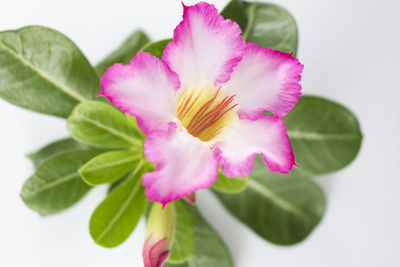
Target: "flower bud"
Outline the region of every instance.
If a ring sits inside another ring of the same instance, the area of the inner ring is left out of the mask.
[[[194,205],[195,205],[196,200],[195,193],[194,191],[193,193],[186,195],[183,199],[189,203],[189,204]]]
[[[145,267],[161,267],[167,259],[170,253],[170,249],[172,245],[173,238],[175,227],[176,218],[176,214],[175,207],[173,203],[168,204],[164,207],[158,203],[154,203],[151,210],[148,218],[146,240],[143,249],[143,258]]]

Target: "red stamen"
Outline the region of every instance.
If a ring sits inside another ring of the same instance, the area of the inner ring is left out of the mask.
[[[192,135],[198,135],[209,127],[215,123],[224,116],[224,115],[237,106],[237,104],[235,104],[235,105],[226,110],[222,113],[215,117],[201,128],[197,130],[195,134]]]
[[[196,125],[194,129],[192,130],[194,131],[203,125],[203,122],[210,118],[214,117],[220,112],[226,108],[233,100],[233,96],[226,101],[227,97],[219,104],[207,113],[207,114],[197,121],[196,120]]]
[[[192,123],[194,123],[195,120],[196,122],[197,117],[201,116],[214,101],[217,97],[220,90],[220,88],[219,87],[215,95],[200,108],[193,117],[189,123],[187,127],[188,129],[190,128]]]
[[[180,102],[177,112],[178,118],[182,121],[184,121],[185,117],[189,115],[190,116],[186,120],[191,119],[187,124],[188,125],[184,125],[189,133],[195,137],[199,137],[202,133],[208,129],[207,136],[200,139],[205,141],[210,140],[215,137],[221,132],[225,125],[221,125],[210,129],[216,123],[237,106],[237,104],[231,105],[235,96],[236,95],[228,96],[224,97],[222,100],[218,100],[218,96],[221,88],[221,86],[210,99],[200,107],[199,106],[195,107],[196,103],[201,96],[201,91],[195,98],[193,93],[189,91],[187,96],[184,95]],[[196,110],[192,110],[194,106]]]

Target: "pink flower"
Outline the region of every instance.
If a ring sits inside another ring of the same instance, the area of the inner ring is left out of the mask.
[[[116,64],[109,68],[101,79],[102,95],[107,97],[117,107],[136,118],[139,126],[147,136],[144,147],[144,153],[149,160],[156,163],[156,171],[143,175],[143,183],[149,200],[165,204],[188,195],[197,190],[209,188],[216,180],[219,165],[228,177],[241,177],[251,172],[255,154],[261,154],[270,171],[285,173],[289,172],[294,164],[294,156],[282,118],[293,108],[301,94],[300,82],[303,65],[291,55],[245,42],[241,36],[241,31],[238,25],[230,20],[225,20],[213,5],[202,2],[192,6],[184,6],[183,20],[174,30],[174,41],[168,44],[161,60],[148,53],[139,52],[128,65]],[[263,115],[264,110],[271,111],[274,115]]]
[[[148,218],[146,240],[143,249],[143,259],[145,267],[161,267],[168,257],[170,253],[170,249],[172,245],[173,241],[173,237],[175,229],[176,215],[175,206],[172,204],[167,205],[163,208],[159,203],[154,203]]]

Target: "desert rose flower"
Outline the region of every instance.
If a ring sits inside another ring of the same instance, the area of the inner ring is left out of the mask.
[[[147,229],[146,240],[143,249],[143,258],[145,267],[158,267],[162,266],[167,259],[169,255],[171,246],[173,241],[173,236],[175,228],[176,214],[174,205],[172,204],[167,205],[163,208],[161,204],[157,203],[154,203],[150,212],[147,225]]]
[[[219,165],[228,177],[241,177],[251,172],[255,155],[260,154],[271,171],[285,173],[289,172],[295,163],[293,153],[284,122],[282,118],[293,108],[301,94],[300,82],[303,65],[291,55],[259,46],[253,43],[246,43],[241,36],[241,30],[236,23],[222,17],[213,5],[202,2],[192,6],[184,6],[183,19],[174,32],[174,40],[166,46],[161,60],[148,53],[139,52],[128,65],[116,64],[108,69],[101,80],[102,95],[106,97],[117,107],[136,118],[139,126],[147,136],[144,146],[144,153],[148,159],[156,164],[156,171],[143,175],[143,184],[146,188],[145,192],[149,200],[165,204],[188,195],[197,190],[209,188],[216,180]],[[263,115],[264,110],[271,111],[275,115]]]

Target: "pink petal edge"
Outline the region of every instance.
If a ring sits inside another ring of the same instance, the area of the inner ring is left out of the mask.
[[[227,138],[220,143],[215,145],[215,157],[219,163],[224,173],[229,177],[240,177],[251,173],[256,153],[261,155],[268,168],[273,172],[288,173],[295,164],[293,151],[290,142],[283,120],[277,117],[268,115],[260,115],[258,118],[242,115],[239,121],[239,125],[229,133]],[[270,139],[274,142],[267,143]],[[228,137],[231,134],[234,139]]]
[[[218,85],[229,80],[230,75],[234,68],[242,58],[246,45],[244,40],[241,36],[241,30],[237,23],[233,22],[229,19],[225,19],[220,15],[214,5],[204,2],[200,2],[193,6],[187,6],[182,3],[184,8],[183,19],[174,31],[174,41],[168,44],[164,51],[162,59],[178,74],[184,88],[189,85],[203,85],[208,82]]]
[[[169,128],[167,132],[162,131],[154,132],[145,140],[144,149],[144,153],[148,160],[156,163],[156,171],[143,174],[142,183],[146,188],[145,193],[150,201],[156,201],[165,205],[170,202],[184,197],[200,189],[207,189],[216,181],[218,173],[218,163],[215,159],[212,151],[208,146],[198,139],[185,132],[177,131],[177,125],[174,123],[170,123]]]
[[[102,91],[98,96],[104,96],[108,98],[110,102],[124,112],[135,117],[139,126],[145,134],[158,130],[164,130],[168,127],[168,123],[174,119],[176,114],[175,107],[176,98],[175,94],[181,85],[178,76],[169,68],[167,64],[149,53],[145,52],[140,52],[126,65],[117,63],[107,69],[101,80],[101,85]]]
[[[263,48],[254,43],[248,42],[246,48],[242,61],[234,68],[229,81],[222,85],[226,93],[236,95],[236,100],[240,107],[240,113],[244,113],[251,117],[256,118],[266,110],[273,112],[277,116],[282,118],[289,113],[291,109],[295,106],[301,94],[301,86],[299,83],[301,80],[301,75],[304,66],[300,63],[298,59],[289,54],[267,48]]]

